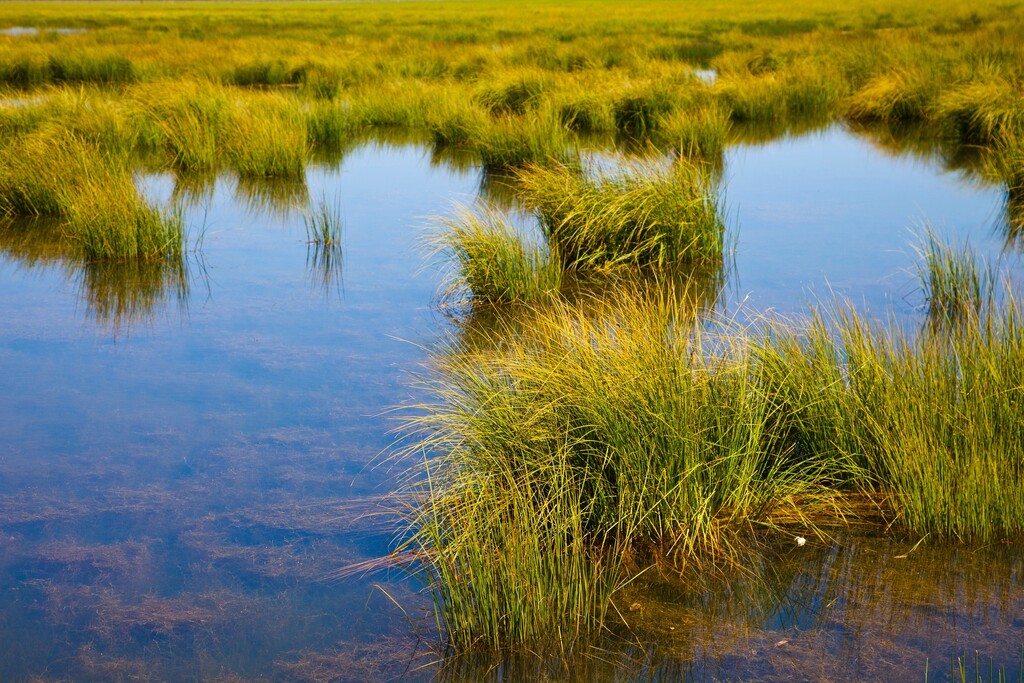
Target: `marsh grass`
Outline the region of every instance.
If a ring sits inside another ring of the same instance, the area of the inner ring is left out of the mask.
[[[545,77],[535,74],[527,73],[509,79],[505,81],[484,86],[477,95],[477,99],[484,108],[494,115],[525,114],[528,110],[537,108],[543,94],[549,87]]]
[[[546,116],[532,115],[534,118],[512,117],[500,117],[486,129],[474,149],[487,169],[510,169],[532,164],[545,165],[567,161],[572,156],[571,141],[565,129],[554,120]]]
[[[427,118],[427,126],[430,131],[433,143],[437,147],[471,147],[481,142],[485,137],[490,126],[486,111],[473,106],[461,106],[446,101],[442,105],[431,110]]]
[[[343,233],[343,224],[341,204],[337,197],[332,202],[322,197],[316,204],[308,208],[303,215],[303,221],[307,238],[307,269],[314,284],[327,297],[333,292],[341,293],[343,287],[344,253],[342,241]]]
[[[517,188],[527,205],[536,210],[551,245],[562,261],[563,267],[572,271],[593,271],[624,266],[666,269],[703,264],[722,263],[725,249],[725,232],[709,173],[702,166],[681,161],[668,167],[642,161],[626,162],[622,168],[609,171],[598,170],[589,175],[580,169],[562,165],[548,167],[530,166],[517,174]]]
[[[925,300],[929,323],[936,328],[950,328],[965,324],[977,324],[986,298],[992,295],[992,276],[984,266],[979,266],[977,258],[969,244],[956,246],[943,241],[933,231],[927,231],[916,248],[918,255],[918,274]]]
[[[184,232],[182,216],[174,213],[168,214],[150,206],[139,196],[126,157],[106,153],[95,144],[59,130],[48,129],[24,138],[4,149],[5,165],[0,174],[0,211],[11,216],[51,216],[61,219],[65,237],[80,248],[87,259],[141,259],[180,257],[183,250]]]
[[[581,133],[600,133],[615,130],[616,124],[614,116],[608,103],[598,95],[593,93],[582,92],[564,96],[556,108],[559,120],[567,129]]]
[[[839,461],[796,452],[778,427],[778,407],[764,394],[762,348],[734,330],[712,336],[679,315],[682,296],[655,293],[644,298],[619,297],[616,304],[593,301],[585,310],[557,301],[532,308],[516,336],[495,329],[500,344],[481,351],[455,345],[436,356],[432,389],[438,402],[410,421],[417,449],[437,455],[425,461],[421,504],[409,513],[413,537],[447,635],[458,648],[517,646],[557,643],[568,649],[579,638],[599,632],[615,613],[614,594],[650,561],[706,568],[741,553],[742,539],[759,525],[774,526],[774,516],[802,521],[834,504],[833,483],[851,474],[835,469]]]
[[[663,88],[648,87],[630,91],[618,98],[611,107],[616,127],[622,133],[636,137],[646,137],[658,129],[660,119],[673,111],[676,106],[678,98]]]
[[[0,169],[0,212],[12,216],[59,216],[68,214],[73,203],[76,186],[85,179],[101,176],[106,173],[106,166],[96,149],[77,137],[53,127],[48,127],[17,139],[0,150],[3,165]]]
[[[340,202],[336,198],[332,203],[322,198],[303,215],[303,221],[307,238],[307,243],[330,248],[341,246],[343,223]]]
[[[119,54],[91,54],[86,52],[53,53],[45,59],[25,57],[0,64],[0,82],[23,90],[28,90],[51,84],[82,84],[117,85],[131,83],[137,80],[139,76],[138,70],[129,58]]]
[[[291,68],[281,60],[267,59],[260,59],[235,66],[225,77],[226,82],[233,85],[250,87],[263,86],[297,85],[303,82],[305,75],[304,68]]]
[[[226,146],[227,156],[231,167],[244,177],[260,178],[300,179],[304,176],[306,159],[310,155],[306,134],[306,126],[289,110],[282,110],[271,104],[248,111],[236,111],[232,117],[227,134]]]
[[[727,144],[732,126],[729,114],[715,105],[676,110],[662,120],[658,139],[671,146],[681,154],[690,157],[700,157],[710,160],[715,159],[721,155]]]
[[[846,525],[861,515],[915,537],[986,544],[1024,533],[1024,435],[1018,425],[1024,399],[1024,318],[1012,292],[990,299],[984,311],[951,335],[920,334],[868,321],[840,301],[801,320],[753,319],[748,323],[698,311],[687,288],[674,289],[662,283],[646,290],[626,289],[577,302],[551,297],[507,312],[436,351],[426,387],[433,399],[408,420],[405,452],[423,459],[411,486],[420,498],[408,511],[410,549],[432,593],[443,631],[455,649],[570,648],[619,620],[624,587],[646,568],[657,565],[685,573],[733,566],[752,541],[797,528],[819,534],[826,525]]]
[[[181,258],[184,248],[184,220],[181,212],[165,212],[151,206],[141,199],[129,173],[111,182],[89,183],[82,187],[71,206],[64,228],[67,238],[79,245],[86,258],[93,260],[142,260],[172,258]]]
[[[562,270],[558,259],[544,242],[531,241],[512,225],[508,217],[492,208],[482,207],[475,209],[461,208],[452,216],[442,220],[442,227],[431,239],[433,250],[443,258],[454,262],[454,271],[442,288],[441,299],[446,302],[468,301],[474,304],[496,304],[535,301],[559,292],[562,282]]]
[[[228,124],[229,100],[213,88],[204,89],[201,84],[191,84],[180,88],[173,96],[162,95],[161,100],[150,105],[152,114],[163,136],[164,144],[171,156],[171,166],[178,171],[209,171],[216,168],[221,162],[221,146]]]

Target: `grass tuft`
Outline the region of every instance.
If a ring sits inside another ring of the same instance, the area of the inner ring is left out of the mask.
[[[326,199],[322,199],[303,215],[303,219],[308,243],[328,247],[340,246],[341,242],[343,224],[339,202],[328,203]]]
[[[983,297],[991,289],[985,279],[985,272],[979,272],[976,256],[968,243],[960,247],[943,242],[932,232],[928,230],[922,240],[922,244],[916,247],[919,257],[918,274],[925,298],[928,320],[934,328],[950,328],[965,324],[976,324],[982,311]]]
[[[447,301],[468,300],[475,304],[496,304],[535,301],[559,292],[562,281],[561,265],[546,244],[531,243],[501,214],[489,207],[475,210],[461,209],[455,216],[442,221],[443,229],[432,238],[436,251],[454,261],[455,271],[449,282],[444,285],[442,299]]]
[[[550,242],[566,269],[586,272],[626,265],[667,269],[700,264],[722,263],[725,235],[710,177],[702,166],[681,162],[665,168],[636,160],[613,172],[598,171],[592,176],[563,165],[548,167],[530,166],[517,175],[518,187],[527,204],[538,213]]]

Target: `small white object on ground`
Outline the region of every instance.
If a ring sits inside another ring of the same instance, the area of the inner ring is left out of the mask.
[[[799,546],[804,546],[806,543],[806,539],[803,537],[799,536],[795,538],[796,544]]]

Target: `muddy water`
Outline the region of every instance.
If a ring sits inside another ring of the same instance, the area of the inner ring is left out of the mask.
[[[407,380],[444,322],[434,309],[437,270],[425,268],[417,243],[429,216],[447,211],[454,200],[472,201],[481,184],[478,169],[437,164],[417,146],[366,145],[330,167],[310,168],[303,183],[240,182],[228,176],[186,183],[160,174],[140,179],[146,193],[160,201],[176,198],[185,208],[192,250],[180,268],[98,268],[63,257],[51,225],[5,230],[0,241],[0,539],[0,680],[367,680],[432,678],[429,630],[417,585],[394,573],[339,579],[338,569],[385,553],[393,528],[375,505],[398,475],[376,457],[391,441],[388,408],[417,400]],[[759,558],[745,578],[693,592],[662,581],[644,587],[630,620],[645,647],[614,645],[601,660],[558,662],[510,661],[496,671],[457,661],[440,673],[446,678],[700,679],[873,680],[898,672],[922,678],[925,665],[978,651],[1014,668],[1024,635],[1020,554],[1013,546],[983,549],[912,547],[917,539],[877,540],[849,537]],[[914,157],[893,158],[864,139],[833,129],[809,136],[731,150],[725,162],[725,197],[738,244],[728,303],[799,311],[809,295],[829,287],[874,307],[916,311],[909,232],[923,218],[995,255],[1005,250],[1001,192]],[[344,224],[342,255],[327,266],[307,244],[300,209],[322,199],[339,206]]]

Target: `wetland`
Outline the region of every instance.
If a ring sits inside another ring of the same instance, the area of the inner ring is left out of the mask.
[[[0,10],[0,538],[0,678],[7,680],[775,680],[1017,680],[1024,675],[1024,335],[1020,307],[1024,55],[1016,6],[894,8],[878,2],[839,9],[803,2],[733,6],[651,4],[649,17],[621,3],[219,4],[7,3]]]

